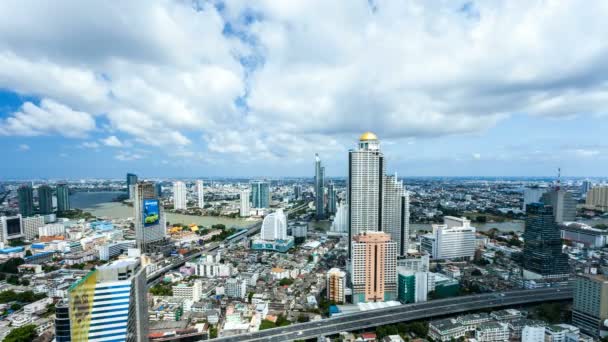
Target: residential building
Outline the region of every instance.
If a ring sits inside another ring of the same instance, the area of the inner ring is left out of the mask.
[[[521,342],[545,342],[545,327],[541,325],[527,325],[522,329],[521,338]]]
[[[397,286],[398,300],[405,304],[422,302],[427,301],[427,295],[429,291],[428,284],[428,272],[415,272],[398,266],[397,271]]]
[[[475,330],[475,339],[479,342],[509,341],[509,332],[508,325],[504,323],[498,322],[487,322],[482,324]]]
[[[138,183],[138,179],[137,175],[131,173],[127,173],[126,178],[127,190],[128,198],[132,200],[134,196],[133,190],[137,183]]]
[[[29,185],[23,185],[18,188],[18,192],[19,212],[22,217],[28,217],[34,214],[33,188]]]
[[[41,227],[39,227],[38,231],[38,235],[39,237],[50,236],[54,236],[63,235],[65,232],[65,227],[63,223],[56,223],[54,224],[47,224]]]
[[[64,300],[57,303],[55,307],[55,342],[71,342],[70,314],[68,301]]]
[[[171,251],[172,246],[167,240],[166,219],[164,214],[164,210],[156,194],[154,183],[150,182],[138,182],[134,187],[134,201],[133,205],[134,209],[135,225],[135,231],[137,246],[143,253],[161,253],[166,254]]]
[[[204,201],[204,185],[202,180],[197,180],[196,183],[197,200],[198,208],[203,209],[204,207],[205,202]]]
[[[346,274],[346,273],[337,268],[332,268],[327,272],[326,281],[327,299],[336,303],[345,303]]]
[[[294,199],[297,200],[301,199],[302,193],[302,186],[298,184],[297,184],[293,186]]]
[[[327,212],[330,216],[331,215],[335,214],[337,210],[337,192],[335,188],[335,186],[333,182],[328,183],[327,192]]]
[[[545,342],[574,342],[579,340],[580,331],[577,327],[567,324],[557,324],[555,325],[550,325],[545,328]]]
[[[287,239],[287,219],[282,209],[280,209],[264,217],[261,229],[261,238],[268,241],[281,240]]]
[[[67,184],[65,183],[59,183],[56,188],[57,194],[57,211],[60,212],[65,212],[71,209],[69,194],[69,188]]]
[[[22,217],[21,221],[23,229],[24,237],[28,240],[32,240],[39,236],[39,228],[45,225],[45,220],[44,216],[36,215],[38,216]]]
[[[270,184],[265,181],[254,181],[250,183],[251,189],[251,201],[253,208],[270,208]]]
[[[608,320],[608,277],[604,275],[594,274],[581,274],[576,277],[574,289],[574,294],[572,310],[572,323],[584,333],[597,339],[608,334],[608,328],[605,324]]]
[[[248,189],[240,191],[240,216],[243,217],[249,217],[250,215],[251,208],[250,207],[250,197],[251,191]]]
[[[42,215],[51,214],[53,211],[53,191],[51,187],[47,185],[41,185],[37,188],[39,208],[39,213]]]
[[[226,280],[225,288],[225,292],[226,296],[233,298],[245,298],[247,294],[247,285],[244,281],[239,278],[231,278]]]
[[[589,189],[590,190],[586,193],[587,195],[585,205],[586,208],[606,212],[608,211],[608,186],[604,185],[599,186],[595,186]]]
[[[571,193],[558,187],[543,194],[541,198],[541,202],[547,205],[552,206],[554,219],[557,223],[570,222],[575,221],[576,217],[576,207],[577,203],[576,200]]]
[[[409,232],[409,219],[406,225],[405,218],[405,200],[406,192],[402,181],[398,181],[397,176],[384,175],[382,189],[382,198],[381,207],[382,211],[381,216],[381,231],[390,235],[392,240],[397,244],[398,255],[402,256],[407,253]],[[408,231],[404,230],[407,226]],[[409,197],[407,201],[409,205]]]
[[[467,332],[467,328],[458,322],[454,319],[443,319],[429,322],[428,336],[435,341],[447,342],[449,341],[456,340],[462,337],[465,337]]]
[[[551,277],[561,275],[567,275],[569,271],[568,258],[566,254],[562,253],[562,244],[560,232],[553,216],[554,211],[552,207],[541,203],[534,203],[527,206],[527,215],[525,221],[525,231],[523,235],[524,240],[523,257],[524,269],[529,272],[545,277]]]
[[[19,215],[7,217],[5,216],[0,217],[0,241],[6,244],[9,240],[18,239],[24,237],[22,221],[22,216],[20,213]]]
[[[118,256],[126,252],[130,248],[134,248],[136,244],[134,240],[126,240],[122,241],[119,241],[107,243],[98,247],[99,259],[103,261],[107,261],[116,256]]]
[[[397,266],[405,270],[416,272],[428,272],[430,264],[430,258],[428,254],[424,254],[416,256],[398,257],[397,262]]]
[[[567,222],[569,223],[560,224],[559,226],[561,234],[561,238],[568,241],[582,244],[587,247],[594,248],[601,248],[608,245],[608,230],[596,228],[594,228],[586,224],[579,222]]]
[[[201,280],[196,280],[190,284],[184,284],[184,283],[173,286],[172,287],[173,296],[175,297],[184,298],[196,302],[200,301],[202,297],[203,286]]]
[[[187,191],[185,183],[180,181],[177,181],[173,183],[173,197],[174,209],[179,210],[183,210],[187,209]]]
[[[476,228],[469,225],[470,221],[465,218],[460,218],[449,216],[445,216],[443,225],[432,225],[433,232],[421,237],[421,247],[422,251],[427,253],[434,259],[470,259],[474,256],[476,239]]]
[[[325,218],[325,194],[324,167],[322,166],[320,158],[318,154],[315,154],[315,201],[316,219],[321,220]]]
[[[336,214],[334,215],[334,219],[331,226],[330,231],[333,233],[344,234],[348,232],[348,216],[349,212],[348,205],[343,201],[338,204]]]
[[[392,242],[389,235],[382,232],[366,231],[353,237],[352,245],[351,272],[351,283],[353,287],[353,303],[368,302],[377,302],[393,300],[396,298],[397,283],[396,268],[397,246],[395,242]]]

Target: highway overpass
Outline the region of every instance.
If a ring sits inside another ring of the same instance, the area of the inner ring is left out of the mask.
[[[403,305],[377,310],[373,310],[340,316],[313,322],[302,323],[251,333],[220,338],[213,340],[219,342],[259,342],[263,341],[276,342],[300,340],[332,335],[342,332],[359,330],[394,323],[429,319],[483,309],[497,309],[512,306],[532,304],[553,301],[572,300],[572,288],[550,288],[546,289],[522,290],[457,297],[440,300],[434,300],[422,303]]]

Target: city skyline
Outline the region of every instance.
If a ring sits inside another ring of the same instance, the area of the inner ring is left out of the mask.
[[[210,2],[203,3],[165,2],[146,6],[67,3],[27,11],[27,4],[1,4],[9,24],[0,28],[0,143],[9,162],[0,164],[0,171],[5,178],[59,178],[119,177],[127,170],[151,177],[212,177],[303,176],[316,152],[323,158],[328,178],[346,175],[344,153],[361,132],[372,131],[384,142],[383,151],[393,156],[389,167],[403,176],[550,176],[561,165],[565,176],[601,176],[608,165],[608,146],[601,142],[606,125],[605,44],[600,29],[588,31],[585,27],[603,27],[607,8],[577,1],[479,4],[468,0],[441,5],[419,2],[397,4],[363,1],[322,3],[308,2],[288,7],[273,3]],[[82,38],[62,39],[74,32],[83,32]],[[132,18],[133,25],[124,23],[122,15]],[[83,20],[68,20],[76,15]]]

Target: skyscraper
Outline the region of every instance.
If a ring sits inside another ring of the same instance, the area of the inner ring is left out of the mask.
[[[30,216],[34,214],[33,195],[33,188],[29,185],[21,185],[18,189],[19,213],[24,217]]]
[[[51,214],[53,211],[53,205],[52,200],[53,196],[51,187],[47,185],[40,185],[37,190],[38,194],[39,208],[39,213],[43,215]]]
[[[201,180],[197,180],[196,182],[197,200],[198,208],[203,209],[204,207],[204,192],[203,181]]]
[[[367,231],[353,237],[352,245],[351,272],[351,279],[354,303],[367,302],[373,302],[394,300],[396,297],[396,284],[397,280],[396,271],[397,246],[395,242],[392,242],[389,235],[382,232]]]
[[[581,185],[581,193],[583,198],[586,198],[588,193],[591,189],[593,187],[593,183],[589,180],[587,179],[583,181]]]
[[[380,150],[380,144],[376,135],[370,132],[366,132],[360,136],[358,149],[349,151],[348,187],[349,219],[348,225],[349,241],[355,236],[368,231],[379,231],[382,225],[382,186],[385,172],[384,157]],[[349,243],[349,256],[353,254]]]
[[[316,219],[321,220],[325,218],[325,195],[324,172],[324,168],[321,163],[321,160],[318,154],[315,154],[315,199]]]
[[[153,182],[139,182],[134,187],[134,203],[135,231],[137,246],[143,253],[154,253],[159,252],[165,254],[169,252],[171,248],[171,244],[166,238],[166,220],[163,208],[156,194]]]
[[[68,291],[69,305],[68,311],[70,319],[68,327],[62,323],[62,330],[69,329],[71,341],[125,341],[142,342],[148,340],[148,315],[146,285],[147,282],[145,268],[141,266],[139,259],[121,259],[112,263],[100,266],[85,277],[71,286]]]
[[[326,279],[326,283],[327,299],[332,302],[337,303],[345,303],[346,274],[346,273],[337,268],[332,268],[327,272]]]
[[[587,194],[585,205],[586,208],[594,210],[599,210],[604,212],[608,212],[608,186],[603,185],[601,186],[595,186],[590,189]]]
[[[155,185],[156,196],[159,198],[162,198],[162,184],[161,182],[157,182]]]
[[[562,253],[562,244],[560,232],[554,218],[553,214],[554,210],[551,206],[540,203],[534,203],[527,206],[525,224],[523,257],[524,269],[544,277],[567,275],[569,271],[568,259],[567,255]]]
[[[557,223],[572,222],[576,220],[576,208],[577,202],[571,193],[558,187],[543,194],[541,200],[544,204],[552,206],[553,210],[553,215]]]
[[[470,259],[474,256],[476,236],[476,229],[470,226],[470,221],[464,218],[444,216],[444,224],[440,225],[436,224],[432,224],[433,232],[425,235],[421,237],[421,249],[426,252],[434,259]]]
[[[283,240],[287,239],[287,220],[285,215],[282,209],[280,209],[268,215],[264,218],[263,223],[261,229],[261,238],[268,241],[279,240]]]
[[[605,275],[589,274],[583,274],[577,276],[575,281],[572,314],[572,323],[576,326],[583,332],[597,339],[600,339],[600,330],[608,331],[608,327],[604,326],[604,322],[608,319],[608,279]]]
[[[409,219],[406,223],[406,208],[409,212],[409,199],[408,202],[408,208],[404,207],[406,203],[404,199],[406,192],[402,182],[398,180],[396,176],[391,176],[385,175],[384,178],[382,192],[383,192],[382,209],[382,223],[381,230],[390,235],[392,240],[397,244],[398,255],[402,255],[406,254],[408,248],[409,226]]]
[[[248,189],[240,191],[240,216],[242,217],[246,217],[250,216],[250,195],[251,191]]]
[[[67,184],[65,183],[61,183],[57,185],[57,211],[59,212],[63,212],[67,211],[71,209],[69,195],[69,189]]]
[[[251,187],[251,203],[254,208],[270,208],[270,186],[268,182],[264,181],[254,181],[250,183]]]
[[[296,200],[297,200],[301,199],[302,193],[301,195],[302,189],[301,185],[297,184],[293,186],[294,198]]]
[[[535,186],[537,187],[527,187],[523,189],[523,202],[522,209],[525,213],[526,207],[528,204],[541,202],[540,201],[540,200],[543,194],[548,191],[548,188],[544,187],[545,188],[541,187]]]
[[[337,210],[337,192],[334,186],[334,182],[330,182],[327,188],[328,189],[328,193],[327,210],[328,214],[335,214]]]
[[[187,209],[187,191],[186,187],[184,183],[180,181],[177,181],[173,183],[173,197],[174,209],[179,210],[183,210]]]
[[[127,187],[127,191],[129,198],[129,199],[133,199],[133,187],[137,184],[138,180],[138,179],[137,175],[131,173],[127,173],[126,178]]]

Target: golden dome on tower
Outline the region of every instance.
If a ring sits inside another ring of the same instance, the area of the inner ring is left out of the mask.
[[[368,131],[362,134],[359,139],[361,141],[378,140],[377,136],[373,133]]]

